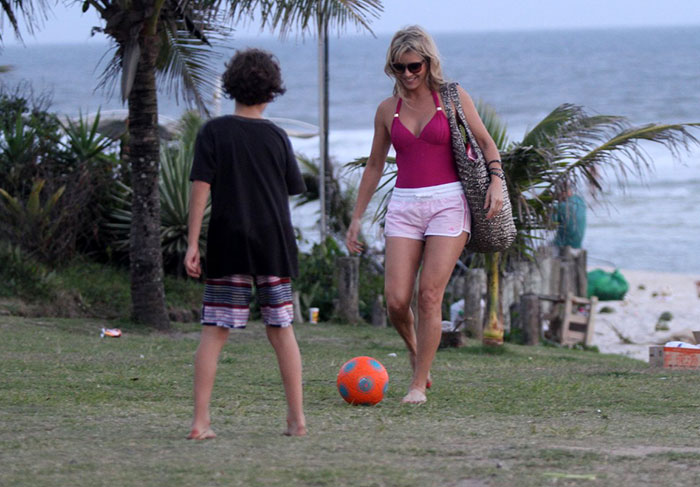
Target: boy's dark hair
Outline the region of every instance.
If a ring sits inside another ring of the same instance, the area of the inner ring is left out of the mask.
[[[240,103],[250,106],[270,102],[277,96],[285,93],[286,89],[283,85],[279,63],[274,55],[261,49],[249,48],[236,53],[226,65],[226,70],[222,76],[223,90],[226,95]]]

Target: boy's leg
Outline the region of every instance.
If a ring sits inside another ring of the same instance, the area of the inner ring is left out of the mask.
[[[219,355],[229,335],[229,329],[217,326],[206,326],[202,327],[200,342],[195,355],[194,390],[194,412],[189,439],[195,439],[200,440],[212,438],[216,436],[210,427],[210,421],[209,404],[214,383]]]
[[[267,336],[275,351],[277,358],[288,405],[287,428],[284,435],[293,436],[302,436],[306,434],[305,416],[303,412],[302,367],[301,357],[297,342],[292,327],[266,326]]]
[[[303,409],[302,376],[302,364],[299,348],[291,325],[293,320],[292,290],[290,278],[272,276],[257,276],[255,280],[262,317],[266,327],[267,336],[275,351],[277,358],[288,404],[287,427],[285,434],[291,436],[301,436],[306,434],[306,427]]]

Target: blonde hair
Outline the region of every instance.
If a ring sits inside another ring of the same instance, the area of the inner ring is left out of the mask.
[[[396,62],[404,54],[408,52],[413,52],[422,57],[428,68],[426,80],[429,88],[434,91],[438,91],[440,87],[444,82],[439,52],[433,39],[424,29],[416,25],[412,25],[404,28],[395,33],[391,41],[387,54],[384,70],[387,75],[395,79],[393,94],[400,97],[404,94],[402,85],[391,65]]]

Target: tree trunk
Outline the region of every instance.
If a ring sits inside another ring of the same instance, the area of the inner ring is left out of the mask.
[[[486,254],[487,286],[487,297],[486,310],[487,321],[484,329],[482,343],[485,345],[497,346],[503,344],[504,331],[502,313],[500,305],[499,258],[500,260],[500,253]]]
[[[160,229],[160,205],[158,184],[159,170],[159,156],[158,115],[155,72],[155,61],[159,43],[156,37],[141,36],[141,53],[133,86],[128,98],[129,118],[129,128],[128,151],[131,167],[133,195],[132,204],[132,217],[130,235],[130,258],[132,313],[132,320],[160,329],[166,329],[170,327],[165,305]]]
[[[355,256],[338,257],[336,263],[338,267],[338,301],[337,314],[340,319],[349,323],[356,324],[360,322],[359,309],[359,257]]]
[[[541,332],[541,314],[540,301],[537,294],[526,293],[520,296],[520,311],[524,345],[538,345]]]
[[[465,329],[473,339],[481,341],[483,338],[483,331],[484,321],[481,304],[482,296],[482,285],[483,273],[482,269],[468,269],[466,272],[464,291],[464,312],[463,317],[465,325]]]

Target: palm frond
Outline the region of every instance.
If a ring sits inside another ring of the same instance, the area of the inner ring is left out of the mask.
[[[208,114],[208,100],[213,99],[213,95],[217,89],[219,73],[214,67],[214,62],[221,59],[225,38],[230,35],[230,29],[222,27],[223,18],[214,7],[209,10],[199,2],[173,2],[173,7],[163,11],[160,32],[161,46],[156,63],[160,85],[166,87],[168,93],[174,93],[177,100],[181,95],[189,106],[196,106],[201,114]]]
[[[15,37],[22,42],[22,36],[19,27],[19,18],[22,18],[24,26],[30,34],[34,34],[35,28],[40,27],[47,18],[47,16],[50,11],[49,6],[45,0],[0,0],[0,21],[4,15],[7,19],[14,32]],[[3,40],[3,31],[0,29],[0,45]]]
[[[371,32],[370,24],[373,19],[378,17],[383,10],[382,2],[377,0],[286,0],[275,2],[268,0],[240,0],[230,7],[230,15],[233,22],[249,22],[259,15],[261,29],[278,30],[283,37],[293,29],[298,28],[301,34],[308,32],[313,25],[317,23],[320,17],[327,19],[329,26],[344,28],[348,23],[352,23]]]
[[[572,120],[582,117],[582,108],[578,106],[570,104],[564,104],[557,107],[534,127],[525,134],[520,144],[523,146],[540,146],[550,141],[560,133],[564,125],[570,124]]]
[[[481,100],[477,100],[476,107],[478,113],[488,132],[491,136],[499,150],[500,151],[506,151],[509,143],[507,133],[507,127],[504,121],[500,117],[494,108]]]
[[[648,154],[639,143],[645,141],[663,145],[671,154],[675,158],[679,158],[682,151],[689,151],[692,145],[700,145],[700,140],[688,130],[700,127],[700,123],[688,123],[686,124],[666,124],[662,125],[648,124],[638,127],[628,127],[615,134],[608,140],[579,157],[577,161],[571,165],[571,169],[583,171],[591,182],[590,171],[586,172],[589,168],[598,166],[619,167],[618,171],[624,176],[631,170],[639,175],[642,170],[650,168],[653,163]]]

